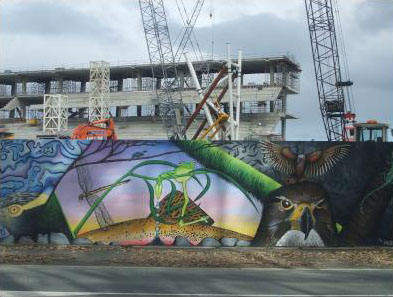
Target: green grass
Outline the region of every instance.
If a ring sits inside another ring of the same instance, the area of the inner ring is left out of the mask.
[[[269,193],[281,187],[281,184],[242,161],[232,156],[212,143],[204,140],[188,141],[183,141],[179,140],[174,143],[206,167],[219,171],[229,176],[233,179],[248,191],[254,195],[257,199],[262,201]]]

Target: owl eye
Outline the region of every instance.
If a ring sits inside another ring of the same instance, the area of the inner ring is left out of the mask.
[[[281,200],[281,206],[286,210],[288,210],[292,208],[293,206],[293,205],[290,201],[286,200]]]

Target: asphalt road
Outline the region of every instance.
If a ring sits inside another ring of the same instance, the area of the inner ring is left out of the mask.
[[[76,266],[27,265],[1,265],[0,270],[0,297],[49,296],[200,296],[215,296],[219,297],[234,296],[359,296],[393,296],[393,269],[386,270],[368,269],[319,270],[313,269],[206,269],[150,268]]]

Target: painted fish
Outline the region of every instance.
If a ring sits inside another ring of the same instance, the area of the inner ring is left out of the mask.
[[[106,230],[98,229],[79,235],[78,238],[86,238],[94,242],[102,242],[106,244],[113,242],[119,243],[121,245],[147,245],[153,241],[156,237],[156,222],[154,218],[148,217],[150,218],[132,220],[119,223],[106,227]],[[169,246],[173,244],[177,236],[181,236],[186,238],[194,245],[198,245],[204,238],[212,238],[219,240],[224,237],[231,238],[236,238],[240,240],[252,241],[252,237],[232,231],[217,227],[203,224],[197,224],[180,227],[178,224],[163,224],[159,223],[159,238],[164,244]]]

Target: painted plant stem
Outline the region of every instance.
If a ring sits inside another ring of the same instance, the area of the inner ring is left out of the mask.
[[[151,181],[157,181],[158,177],[152,177],[138,174],[134,173],[135,170],[141,167],[149,165],[163,165],[171,167],[176,167],[176,165],[172,163],[166,161],[154,160],[146,161],[142,162],[135,166],[129,171],[121,177],[113,184],[93,203],[88,211],[82,219],[78,224],[74,231],[74,235],[78,235],[78,234],[85,224],[89,218],[90,218],[94,211],[99,205],[116,186],[123,182],[126,178],[131,177],[142,178],[145,182],[150,180]],[[191,176],[198,184],[202,186],[202,184],[196,176]],[[187,177],[190,175],[187,173],[185,174],[180,174],[179,177]],[[205,193],[207,190],[203,189],[201,193]],[[210,179],[209,182],[207,186],[210,187]],[[199,198],[202,195],[198,195]],[[153,214],[155,217],[155,212]]]
[[[176,141],[174,143],[209,169],[213,169],[219,172],[223,175],[229,176],[245,189],[246,189],[255,196],[258,200],[262,200],[269,195],[269,193],[281,187],[281,184],[242,161],[233,157],[229,154],[209,141],[203,140],[196,141]]]
[[[139,175],[129,172],[127,173],[121,177],[104,192],[99,199],[98,199],[93,203],[88,211],[79,223],[73,232],[75,236],[78,235],[78,234],[84,225],[93,213],[94,211],[110,192],[119,184],[124,181],[125,178],[129,177],[133,177],[142,178],[146,180],[154,180],[154,178],[151,178],[147,176]]]
[[[165,180],[171,183],[171,191],[170,202],[174,193],[174,185],[172,179],[179,183],[182,187],[185,200],[182,209],[179,225],[183,226],[187,224],[183,222],[186,214],[186,210],[190,199],[187,190],[187,183],[191,178],[197,181],[200,186],[203,187],[201,183],[196,176],[202,174],[206,176],[206,185],[201,192],[196,198],[195,201],[200,200],[210,187],[211,183],[209,173],[217,174],[233,184],[243,193],[256,210],[258,210],[254,202],[246,190],[235,180],[231,177],[217,170],[206,168],[195,169],[193,162],[185,163],[178,166],[165,161],[153,160],[143,162],[135,166],[129,171],[121,177],[104,192],[100,198],[96,200],[74,230],[74,235],[77,235],[94,211],[110,192],[114,188],[121,183],[127,178],[134,177],[144,179],[151,193],[149,181],[155,181],[154,194],[150,196],[150,203],[154,202],[154,197],[159,200],[162,193],[162,184]],[[161,174],[156,177],[152,177],[134,173],[135,170],[144,166],[151,165],[159,165],[157,164],[175,167],[175,169]],[[206,221],[207,218],[202,218],[201,220],[190,222],[186,225],[194,224],[202,221]],[[152,209],[152,214],[155,219],[157,219],[155,209]]]

